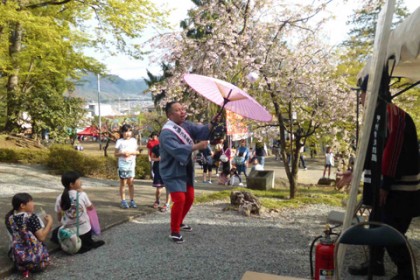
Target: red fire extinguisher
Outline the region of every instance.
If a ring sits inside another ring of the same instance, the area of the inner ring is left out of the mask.
[[[326,230],[324,231],[324,235],[317,237],[313,242],[311,246],[310,258],[311,266],[311,275],[313,279],[318,280],[332,280],[334,276],[334,249],[335,247],[333,239],[331,237],[332,233],[331,229],[328,224]],[[312,256],[313,246],[318,239],[319,241],[316,246],[315,251],[315,271],[313,271]]]

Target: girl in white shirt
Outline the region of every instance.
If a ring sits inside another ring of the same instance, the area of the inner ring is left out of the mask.
[[[114,155],[118,158],[118,174],[120,178],[120,186],[121,208],[125,209],[132,208],[137,208],[137,205],[134,200],[134,182],[136,161],[136,157],[139,153],[138,149],[137,140],[132,137],[132,128],[129,124],[124,124],[121,128],[122,138],[118,139],[115,146],[115,151]],[[125,189],[125,185],[128,186],[130,201],[128,204],[126,200]]]
[[[327,169],[328,171],[328,178],[330,178],[331,168],[333,165],[334,167],[334,155],[332,151],[331,147],[327,147],[327,148],[325,156],[325,166],[323,174],[324,179],[325,177]]]
[[[79,231],[79,236],[82,242],[82,245],[78,253],[84,253],[94,248],[98,248],[106,243],[102,240],[94,241],[92,238],[92,233],[90,221],[87,211],[93,209],[94,207],[87,195],[84,191],[83,191],[79,173],[70,171],[62,175],[61,181],[64,187],[63,193],[57,197],[55,207],[58,219],[64,227],[76,229],[77,225],[77,221],[76,212],[77,214],[76,206],[78,203]],[[59,230],[55,229],[53,234],[57,234]]]

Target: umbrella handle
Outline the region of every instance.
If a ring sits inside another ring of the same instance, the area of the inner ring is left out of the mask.
[[[228,102],[230,102],[229,98],[231,94],[232,90],[232,88],[229,92],[227,97],[223,97],[224,101],[222,106],[218,113],[214,116],[216,117],[213,117],[213,120],[218,118],[222,113],[224,109],[224,108]]]
[[[224,109],[224,108],[228,102],[230,102],[229,98],[232,92],[232,90],[231,88],[227,96],[228,97],[223,97],[224,101],[222,106],[218,113],[213,117],[211,122],[212,126],[212,129],[210,130],[208,138],[210,139],[214,133],[214,131],[216,124],[215,120],[219,117],[220,117]]]

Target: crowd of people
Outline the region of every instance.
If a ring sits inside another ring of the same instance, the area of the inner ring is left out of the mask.
[[[200,157],[203,170],[203,182],[212,184],[212,171],[214,170],[219,184],[237,186],[243,185],[243,181],[248,175],[248,167],[252,170],[263,170],[267,151],[266,145],[259,139],[253,148],[249,148],[245,140],[240,141],[238,147],[231,149],[231,144],[224,136],[211,145],[209,141],[214,127],[220,125],[213,120],[207,125],[195,124],[186,120],[186,112],[184,106],[177,102],[169,102],[165,109],[168,120],[159,133],[152,133],[147,144],[153,186],[156,190],[153,208],[159,208],[162,212],[167,211],[172,203],[170,214],[170,238],[178,244],[184,241],[181,231],[193,231],[192,227],[184,223],[184,219],[192,205],[194,200],[195,166],[198,157]],[[18,193],[12,199],[13,208],[5,218],[5,223],[11,237],[10,256],[18,269],[28,276],[29,272],[40,271],[46,268],[50,261],[48,251],[44,242],[51,232],[51,242],[59,244],[62,249],[69,253],[83,253],[104,245],[104,241],[94,239],[95,229],[95,218],[91,213],[95,207],[82,187],[80,175],[75,172],[66,172],[61,179],[64,188],[63,193],[57,197],[55,205],[56,217],[61,226],[52,229],[53,219],[51,215],[35,213],[35,203],[29,193]],[[114,154],[117,159],[119,183],[120,205],[121,209],[138,208],[135,199],[134,182],[136,167],[136,158],[139,153],[138,141],[132,136],[132,126],[125,124],[120,129],[121,137],[116,141]],[[166,187],[166,200],[161,204],[161,195]],[[128,200],[125,194],[128,188]]]
[[[246,140],[240,140],[238,146],[232,148],[232,144],[226,137],[218,138],[212,146],[210,140],[214,127],[218,125],[213,119],[209,124],[196,124],[186,120],[187,116],[185,107],[178,102],[170,102],[164,107],[168,121],[164,124],[160,133],[152,133],[147,144],[149,158],[151,166],[152,186],[156,189],[154,207],[164,212],[170,208],[170,238],[176,243],[184,243],[184,238],[180,232],[192,232],[193,228],[183,222],[194,201],[195,165],[198,161],[203,170],[202,183],[213,184],[212,171],[218,179],[218,184],[237,186],[241,186],[248,175],[248,169],[257,171],[264,170],[265,159],[268,154],[267,145],[259,138],[252,147],[248,147]],[[49,265],[49,254],[44,242],[51,231],[51,241],[59,244],[64,251],[71,253],[83,253],[104,245],[104,241],[91,238],[95,233],[95,216],[94,207],[87,194],[83,191],[80,176],[77,172],[66,172],[61,179],[65,191],[56,198],[55,209],[60,226],[52,230],[53,219],[51,215],[35,213],[35,203],[29,193],[18,193],[12,199],[13,209],[5,216],[5,223],[12,240],[10,254],[17,268],[27,276],[30,271],[41,271]],[[384,166],[384,188],[381,192],[380,203],[386,210],[383,215],[385,222],[397,228],[404,235],[413,217],[420,214],[419,205],[409,204],[406,210],[395,212],[394,206],[403,200],[412,201],[408,196],[415,195],[418,203],[418,189],[399,189],[392,176],[399,171],[414,170],[409,175],[418,174],[418,158],[418,146],[414,145],[415,127],[407,131],[407,141],[413,141],[406,145],[414,148],[412,154],[399,150],[400,155],[406,157],[413,166],[401,168],[399,166],[405,164],[402,160],[397,161],[387,160],[387,164],[396,163],[394,168]],[[121,127],[121,138],[117,140],[114,154],[118,161],[119,192],[121,201],[119,206],[124,209],[137,208],[134,193],[134,184],[136,157],[139,153],[137,141],[132,136],[132,127],[126,124]],[[397,265],[399,275],[411,275],[408,267],[406,252],[386,248]],[[334,153],[332,147],[327,147],[325,154],[325,166],[322,177],[331,176],[331,168],[335,166],[335,161],[344,162],[343,155]],[[383,275],[383,248],[374,249],[375,261],[374,274]],[[348,184],[354,161],[353,156],[349,161],[348,168],[340,174],[342,180],[338,185]],[[366,274],[366,263],[360,267],[350,267],[350,273],[354,275]],[[389,105],[389,112],[405,116],[408,124],[412,125],[411,118],[397,108]],[[395,156],[394,146],[386,146],[384,158]],[[280,155],[279,143],[274,142],[272,148],[276,160]],[[302,144],[300,161],[303,168],[307,169],[303,156],[304,148]],[[161,204],[161,194],[166,187],[165,203]],[[128,188],[129,200],[126,200],[126,185]],[[390,134],[390,139],[403,136]],[[410,156],[415,156],[417,160],[411,160]]]
[[[233,145],[226,139],[220,139],[213,147],[209,142],[206,148],[198,151],[195,156],[195,161],[199,164],[203,171],[203,183],[213,184],[213,172],[218,181],[217,184],[224,185],[242,186],[243,182],[242,173],[245,178],[248,176],[248,167],[252,171],[254,170],[259,171],[264,170],[265,158],[268,154],[266,145],[260,140],[257,141],[254,148],[248,148],[246,140],[240,140],[238,147],[230,147]]]

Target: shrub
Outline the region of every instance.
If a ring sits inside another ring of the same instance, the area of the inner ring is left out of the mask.
[[[0,150],[0,162],[15,163],[25,163],[40,164],[44,164],[48,158],[49,152],[47,149],[39,149],[19,148],[4,148]]]
[[[27,148],[29,149],[24,149],[18,150],[19,158],[19,162],[24,163],[41,164],[45,164],[49,156],[49,150],[47,149],[31,149]]]
[[[15,149],[0,149],[0,161],[3,162],[14,163],[18,162],[17,155],[17,151],[16,153]]]
[[[117,159],[113,156],[106,157],[102,156],[96,156],[88,155],[76,150],[72,147],[67,145],[53,145],[50,149],[49,157],[46,165],[52,169],[54,173],[61,174],[68,171],[76,171],[84,176],[88,176],[111,179],[117,179]],[[150,167],[147,155],[138,155],[136,163],[136,179],[143,179],[150,174]]]
[[[84,174],[94,177],[104,178],[111,179],[117,179],[117,163],[116,158],[112,157],[96,156],[92,156],[84,155],[85,158],[83,166],[84,170]]]
[[[142,179],[149,178],[151,173],[150,167],[150,163],[147,155],[145,155],[141,154],[137,156],[136,163],[136,168],[135,172],[136,174],[135,178],[140,179]]]
[[[117,172],[117,159],[113,156],[106,157],[102,156],[92,156],[76,150],[72,146],[66,145],[60,145],[56,144],[47,149],[12,148],[4,148],[0,149],[0,162],[15,163],[29,163],[42,164],[48,166],[53,174],[62,174],[68,171],[76,171],[85,176],[89,176],[101,178],[114,179],[118,179]],[[136,163],[136,178],[141,179],[148,178],[150,173],[150,166],[147,155],[138,155]]]
[[[76,171],[83,175],[86,175],[83,167],[85,158],[79,151],[75,150],[72,146],[66,145],[52,145],[50,149],[49,157],[47,161],[47,166],[51,168],[54,173],[61,174],[70,171]]]

